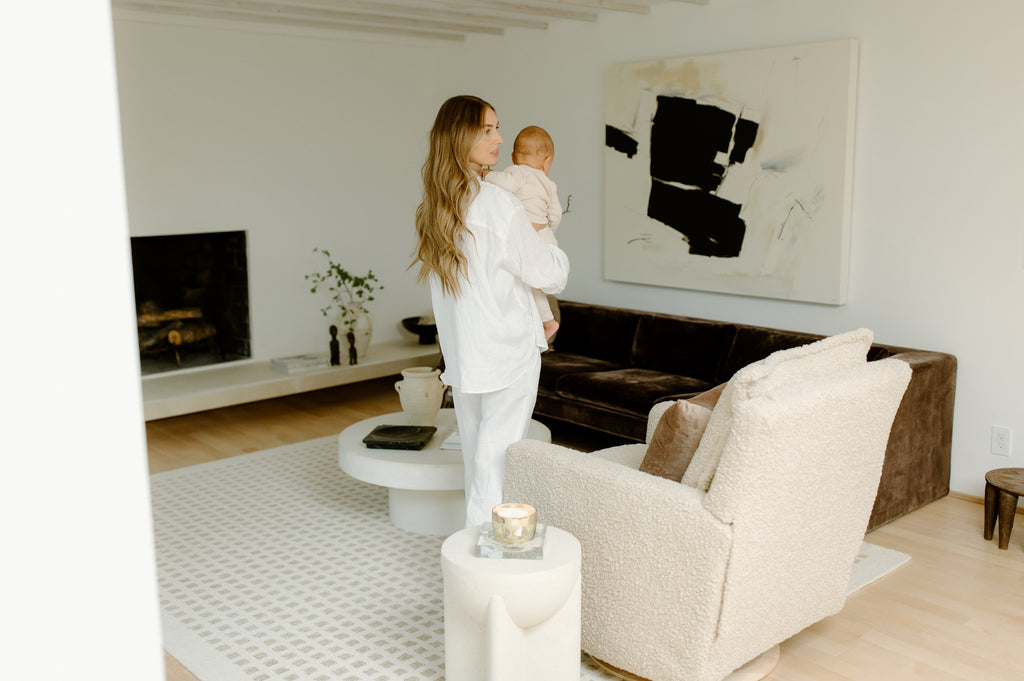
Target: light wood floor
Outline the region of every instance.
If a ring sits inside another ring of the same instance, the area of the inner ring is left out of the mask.
[[[782,645],[780,663],[767,678],[777,681],[991,681],[1024,678],[1024,520],[1018,514],[1017,527],[1006,552],[982,538],[982,506],[969,499],[946,497],[868,534],[867,541],[911,554],[912,560],[892,574],[852,595],[842,612],[803,631]],[[401,409],[393,386],[395,377],[147,423],[150,469],[154,473],[337,433],[356,420]],[[587,451],[608,444],[604,439],[553,427],[554,440]],[[168,681],[199,681],[175,660],[166,655]]]

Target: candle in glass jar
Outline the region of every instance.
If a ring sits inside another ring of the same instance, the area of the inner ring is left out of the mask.
[[[534,538],[537,518],[536,509],[527,504],[517,503],[504,503],[492,508],[492,526],[495,539],[505,544],[517,544],[527,542]]]

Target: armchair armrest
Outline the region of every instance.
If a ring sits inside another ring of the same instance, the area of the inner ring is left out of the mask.
[[[636,443],[616,446],[594,452],[589,455],[596,457],[636,470],[639,468],[646,454],[647,445]]]
[[[703,508],[704,493],[691,487],[641,472],[601,456],[603,452],[589,454],[548,443],[526,440],[511,444],[506,455],[505,500],[532,504],[538,509],[538,521],[572,532],[581,543],[583,552],[583,649],[618,666],[635,659],[641,663],[628,668],[643,669],[645,658],[665,656],[678,666],[681,659],[710,648],[720,611],[721,597],[733,532]],[[636,459],[644,445],[631,445],[608,452],[615,458]],[[661,631],[660,640],[635,640],[622,632]],[[626,623],[642,622],[645,626],[620,626]],[[598,621],[598,611],[606,621]]]

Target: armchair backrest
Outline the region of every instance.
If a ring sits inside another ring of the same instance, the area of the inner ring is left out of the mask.
[[[722,393],[708,423],[701,442],[681,481],[702,490],[707,491],[715,474],[727,438],[732,426],[734,403],[760,395],[777,387],[801,382],[865,363],[867,352],[873,340],[873,333],[867,329],[859,329],[833,336],[805,345],[778,351],[759,361],[744,367],[731,378]]]
[[[764,394],[733,402],[731,426],[713,479],[704,499],[704,506],[722,522],[732,526],[734,537],[719,625],[719,645],[749,649],[753,641],[764,640],[766,648],[840,609],[844,603],[849,573],[865,531],[877,489],[890,428],[911,375],[910,367],[900,360],[888,359],[854,366],[804,382],[778,386]]]

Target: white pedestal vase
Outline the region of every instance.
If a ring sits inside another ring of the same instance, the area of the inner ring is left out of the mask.
[[[439,378],[440,370],[429,367],[412,367],[401,371],[404,380],[396,382],[395,388],[398,393],[403,410],[407,415],[411,425],[431,426],[436,425],[437,415],[441,407],[445,387]]]
[[[356,363],[362,362],[369,348],[372,336],[372,316],[367,312],[358,308],[347,315],[343,314],[339,316],[339,327],[342,331],[341,343],[343,348],[342,352],[343,358],[349,351],[350,342],[347,337],[347,329],[349,321],[354,318],[354,325],[352,329],[353,337],[352,345],[354,346],[356,354]]]
[[[357,313],[355,327],[353,331],[355,338],[355,347],[357,354],[357,360],[363,360],[370,345],[373,330],[372,317],[369,312],[361,311]]]

